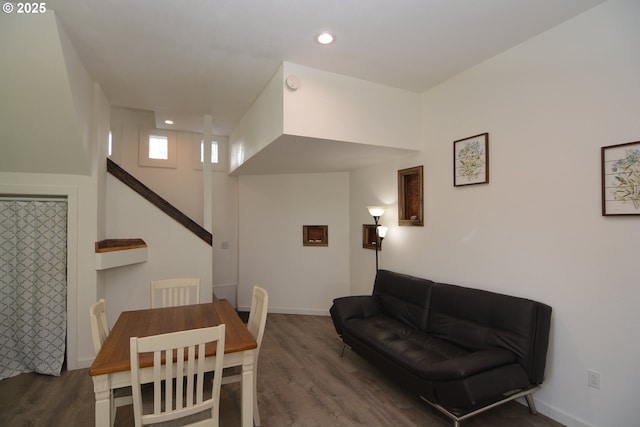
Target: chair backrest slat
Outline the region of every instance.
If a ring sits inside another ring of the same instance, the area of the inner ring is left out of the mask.
[[[179,306],[200,303],[200,278],[177,278],[175,279],[164,279],[151,281],[150,292],[151,308]]]

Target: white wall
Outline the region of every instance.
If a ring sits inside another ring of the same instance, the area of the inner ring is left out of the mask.
[[[237,174],[248,173],[241,166],[265,148],[285,135],[306,138],[298,141],[317,144],[323,140],[354,143],[385,147],[409,149],[419,149],[418,139],[419,131],[419,94],[287,62],[283,62],[270,81],[230,135],[230,171]],[[292,90],[284,83],[287,77],[295,78],[299,83],[298,89]]]
[[[280,66],[270,81],[234,129],[229,138],[229,171],[233,172],[254,155],[281,135],[283,127],[283,92],[282,79],[283,67]]]
[[[74,110],[77,124],[84,150],[87,166],[94,162],[97,157],[91,155],[96,149],[95,128],[92,127],[94,123],[92,119],[94,111],[90,94],[94,88],[94,83],[91,77],[86,70],[77,53],[74,46],[61,25],[59,25],[56,17],[56,24],[58,24],[58,33],[60,42],[61,52],[64,58],[65,69],[68,88],[72,97]],[[108,110],[106,110],[107,118],[107,130],[108,128]],[[38,42],[42,42],[41,38]],[[107,102],[106,107],[109,107]]]
[[[374,224],[374,220],[368,212],[367,206],[386,206],[387,208],[380,220],[380,224],[390,228],[388,237],[383,240],[379,254],[379,269],[389,269],[387,258],[396,249],[389,249],[398,238],[399,233],[404,230],[395,227],[392,232],[391,227],[398,224],[397,197],[397,169],[421,165],[422,159],[413,156],[405,163],[400,163],[402,167],[396,167],[396,163],[380,165],[352,172],[350,178],[350,292],[354,295],[362,295],[371,294],[376,272],[375,267],[375,251],[362,247],[363,224]],[[402,227],[414,233],[423,231],[421,227]]]
[[[155,124],[154,114],[150,111],[116,108],[111,108],[111,128],[113,135],[113,150],[112,159],[130,173],[200,225],[204,225],[204,179],[201,165],[194,169],[194,157],[199,155],[199,143],[202,139],[202,135],[184,131],[171,131],[177,142],[177,165],[176,169],[166,168],[146,167],[138,165],[138,145],[141,131],[152,129]],[[228,176],[227,137],[214,135],[213,139],[219,142],[219,164],[212,165],[211,182],[213,253],[213,285],[217,286],[216,295],[220,298],[226,298],[234,305],[236,301],[237,269],[237,177]],[[111,230],[123,237],[121,230]]]
[[[230,176],[225,172],[212,172],[212,190],[213,256],[213,283],[215,296],[220,299],[227,299],[233,306],[237,306],[238,262],[238,177]]]
[[[140,166],[138,160],[138,145],[141,132],[155,129],[154,112],[119,108],[112,108],[111,122],[114,145],[112,159],[130,173],[200,225],[204,225],[203,212],[203,178],[201,169],[194,169],[193,157],[199,155],[199,149],[198,142],[202,140],[202,135],[189,132],[161,130],[174,136],[176,140],[176,149],[177,163],[176,168],[165,168]],[[213,137],[226,144],[226,137],[217,137]],[[198,150],[195,154],[194,149]]]
[[[280,79],[284,99],[283,134],[396,148],[419,149],[419,96],[415,93],[291,63],[285,62],[283,66],[283,76],[277,76],[281,79],[294,75],[299,81],[298,90],[288,90]]]
[[[351,175],[351,225],[367,221],[362,205],[376,198],[391,205],[381,222],[391,227],[384,243],[382,267],[437,280],[482,288],[540,300],[554,307],[545,385],[534,395],[540,411],[570,426],[637,426],[637,362],[640,358],[638,260],[640,249],[640,217],[602,217],[601,210],[600,147],[640,140],[639,28],[640,2],[611,0],[450,80],[423,94],[424,151],[422,157],[355,172]],[[490,184],[456,188],[452,184],[452,141],[483,132],[490,132]],[[397,227],[397,194],[387,202],[396,189],[396,170],[420,164],[425,166],[425,227]],[[352,293],[371,293],[372,255],[352,244]],[[601,373],[601,390],[587,387],[587,368]],[[352,239],[359,237],[352,227]]]
[[[250,306],[252,288],[255,284],[264,287],[270,295],[269,312],[314,314],[327,315],[333,298],[349,294],[349,178],[347,173],[325,174],[260,175],[239,177],[239,245],[241,249],[239,257],[239,308],[247,310]],[[303,225],[328,225],[328,247],[306,247],[302,245],[302,235]]]
[[[150,308],[150,281],[156,279],[183,277],[201,277],[200,298],[202,302],[212,301],[212,249],[208,244],[132,190],[113,176],[107,175],[107,238],[142,238],[147,244],[148,258],[146,262],[104,270],[105,282],[105,298],[108,304],[109,321],[113,324],[122,311],[146,308]]]
[[[0,13],[0,57],[2,61],[0,84],[0,138],[1,143],[0,170],[18,172],[73,174],[91,175],[89,151],[93,142],[89,140],[92,89],[92,82],[52,10],[42,14],[32,15],[26,20],[24,15]]]

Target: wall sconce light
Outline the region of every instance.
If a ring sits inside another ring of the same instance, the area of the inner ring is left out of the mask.
[[[376,274],[378,270],[378,254],[379,248],[377,243],[380,242],[380,247],[382,243],[382,240],[386,234],[389,228],[379,225],[380,217],[385,213],[386,208],[382,206],[367,206],[368,211],[373,218],[375,223],[376,229],[376,245],[375,249],[376,265]],[[381,229],[384,228],[384,230]]]

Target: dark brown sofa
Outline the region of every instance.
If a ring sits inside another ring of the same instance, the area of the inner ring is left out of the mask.
[[[522,396],[526,398],[532,413],[536,411],[531,394],[543,383],[550,325],[551,307],[531,300],[465,287],[441,283],[380,269],[375,280],[373,294],[369,296],[351,296],[334,299],[330,312],[336,329],[344,344],[454,420],[456,426],[464,419],[498,404]]]

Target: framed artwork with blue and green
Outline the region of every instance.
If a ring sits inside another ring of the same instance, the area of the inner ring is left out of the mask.
[[[606,216],[613,215],[640,215],[640,141],[625,143],[601,148],[602,168],[602,215]]]
[[[454,186],[460,186],[489,183],[489,141],[488,132],[477,135],[453,142],[454,170]]]

